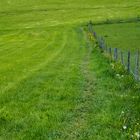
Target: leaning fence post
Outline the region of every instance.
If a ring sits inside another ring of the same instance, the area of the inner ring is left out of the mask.
[[[117,61],[118,57],[118,49],[116,47],[114,50],[114,60]]]
[[[102,36],[101,38],[101,47],[103,51],[104,49],[104,40]]]
[[[109,53],[112,59],[112,50],[113,49],[109,48]]]
[[[100,49],[104,49],[102,47],[102,37],[100,37],[99,40],[99,45]]]
[[[121,53],[121,64],[124,65],[124,58],[122,50]]]
[[[130,74],[130,59],[131,55],[129,50],[128,52],[128,61],[127,66],[127,70]]]
[[[139,66],[140,64],[139,63],[140,59],[139,61],[140,55],[139,57],[140,54],[139,49],[136,54],[136,63],[135,72],[135,76],[136,80],[139,80]]]
[[[97,32],[93,32],[94,37],[97,38],[96,33]]]

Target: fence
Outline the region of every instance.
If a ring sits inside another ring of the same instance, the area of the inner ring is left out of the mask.
[[[108,54],[111,58],[113,60],[117,62],[120,62],[128,72],[132,74],[137,81],[140,81],[140,52],[138,49],[135,53],[130,51],[122,51],[121,49],[109,47],[105,42],[104,38],[100,36],[98,36],[96,32],[95,32],[93,28],[93,24],[90,22],[88,25],[88,30],[96,40],[98,44],[100,49]]]

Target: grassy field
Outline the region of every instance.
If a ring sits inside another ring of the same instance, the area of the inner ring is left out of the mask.
[[[122,23],[104,24],[96,25],[94,26],[94,30],[97,32],[98,36],[102,36],[104,39],[109,49],[110,46],[113,50],[113,48],[118,48],[118,56],[120,61],[121,59],[121,52],[123,52],[125,60],[124,58],[124,62],[126,66],[127,65],[127,61],[128,51],[132,52],[131,53],[131,69],[135,74],[136,57],[136,53],[139,49],[140,51],[140,45],[139,47],[140,42],[139,38],[140,34],[140,21],[136,21],[138,22],[126,23]],[[139,70],[140,72],[140,69]]]
[[[29,0],[27,3],[27,0],[0,0],[0,24],[1,29],[6,30],[10,29],[12,30],[16,29],[31,28],[42,28],[48,26],[64,25],[69,24],[77,24],[81,23],[86,22],[92,19],[95,22],[103,21],[107,19],[123,19],[134,18],[140,16],[140,1],[138,0],[126,0],[114,0],[110,2],[110,0],[103,0],[99,2],[98,0],[63,0],[59,1],[55,0],[46,0],[48,1],[40,0],[36,0],[34,3],[34,0]]]
[[[45,0],[19,0],[0,0],[0,140],[14,140],[18,139],[33,140],[118,140],[125,140],[130,139],[137,140],[139,136],[140,126],[139,110],[140,112],[139,84],[134,82],[129,75],[124,75],[124,78],[119,79],[111,68],[109,60],[103,56],[97,48],[95,43],[90,41],[83,26],[90,20],[97,22],[101,22],[107,19],[125,19],[138,18],[140,11],[140,4],[139,0],[130,1],[132,0],[116,1],[104,0],[100,2],[96,0],[65,0],[59,1]],[[139,42],[139,38],[140,32],[139,23],[128,23],[124,24],[102,25],[95,27],[99,34],[107,35],[107,40],[110,45],[120,47],[133,49]],[[130,37],[135,40],[130,46]],[[120,27],[127,32],[120,32]],[[112,36],[108,35],[109,30]],[[124,37],[124,41],[119,34]],[[128,35],[133,33],[133,37]],[[112,29],[117,33],[115,35]],[[118,43],[119,38],[121,41]],[[131,26],[132,30],[129,29]]]
[[[101,36],[103,36],[108,46],[112,47],[113,48],[120,48],[122,50],[126,51],[130,50],[134,52],[140,48],[139,46],[140,42],[139,38],[140,34],[140,22],[134,22],[130,23],[122,23],[108,24],[98,25],[94,26],[95,31]]]

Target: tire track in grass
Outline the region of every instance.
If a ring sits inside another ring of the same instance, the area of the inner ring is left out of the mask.
[[[69,120],[68,124],[64,126],[63,132],[61,137],[57,139],[61,140],[65,139],[69,140],[73,139],[74,140],[103,140],[122,139],[126,139],[126,135],[121,132],[120,120],[120,114],[124,105],[124,103],[122,103],[122,100],[116,101],[116,96],[112,96],[115,95],[122,94],[120,90],[120,89],[117,88],[118,82],[111,77],[108,72],[109,66],[109,62],[102,56],[101,55],[96,49],[92,50],[92,46],[91,46],[90,42],[87,42],[85,37],[76,41],[82,40],[85,40],[86,43],[84,44],[79,43],[80,46],[83,45],[85,46],[84,56],[81,58],[83,58],[83,62],[81,64],[81,70],[83,77],[82,81],[83,80],[84,80],[82,89],[80,95],[76,97],[77,103],[73,109],[72,115],[71,116],[71,120]],[[108,88],[112,87],[113,85],[115,90],[112,91]],[[129,92],[124,90],[123,92],[129,94],[127,93]],[[116,83],[116,85],[113,84]]]
[[[18,79],[27,73],[32,67],[36,67],[40,61],[42,61],[43,58],[46,58],[46,55],[48,55],[48,50],[50,50],[50,46],[55,40],[56,35],[55,33],[53,37],[47,44],[47,41],[42,43],[43,44],[41,47],[41,43],[34,41],[34,45],[30,44],[29,44],[28,40],[27,43],[24,48],[22,45],[22,50],[17,47],[16,52],[16,54],[12,55],[11,54],[4,59],[5,58],[0,58],[0,63],[1,67],[0,72],[0,81],[4,81],[3,82],[4,85],[4,82],[9,82],[10,80],[10,83]],[[15,78],[17,79],[12,79]],[[5,52],[4,54],[6,54]]]
[[[18,127],[25,128],[23,129],[23,133],[21,130],[21,134],[24,133],[22,136],[26,134],[29,129],[32,128],[33,130],[32,125],[33,125],[32,120],[29,119],[32,117],[34,118],[31,119],[37,119],[36,116],[36,112],[33,112],[34,113],[34,117],[33,117],[31,112],[32,112],[34,107],[38,104],[38,99],[41,93],[39,90],[36,94],[35,90],[38,89],[42,91],[44,91],[44,89],[42,89],[42,90],[38,87],[42,85],[36,85],[38,82],[39,75],[42,75],[42,70],[46,71],[46,67],[50,66],[54,63],[52,62],[58,59],[56,58],[59,57],[65,46],[66,41],[66,37],[67,37],[65,32],[63,32],[62,35],[62,41],[58,42],[62,45],[60,47],[56,46],[58,48],[54,49],[53,55],[52,53],[50,56],[49,61],[41,63],[41,64],[32,71],[32,73],[27,73],[30,75],[26,75],[26,78],[22,79],[20,82],[16,83],[15,87],[13,87],[7,91],[5,91],[5,93],[1,95],[0,102],[0,111],[3,110],[7,113],[8,113],[8,117],[3,119],[5,119],[5,121],[4,125],[1,125],[0,132],[0,138],[5,139],[9,139],[9,137],[13,139],[17,138],[18,137],[17,133],[19,134],[18,130],[17,132]],[[32,83],[33,78],[34,79],[36,79],[36,81]],[[54,45],[56,45],[56,43],[51,44]],[[1,115],[3,115],[3,112],[1,112]],[[35,125],[34,127],[37,125],[34,121]],[[10,115],[10,119],[9,121],[9,117]],[[1,118],[0,120],[1,122]]]
[[[34,41],[40,41],[35,39],[34,38],[34,37],[32,33],[34,31],[30,30],[29,29],[28,33],[24,31],[25,32],[18,31],[20,32],[13,32],[12,36],[11,34],[6,34],[3,38],[2,36],[0,41],[4,44],[1,44],[0,51],[1,55],[0,58],[4,58],[4,56],[8,56],[7,57],[12,55],[13,57],[18,51],[22,51],[27,49],[31,49],[35,43],[39,43]],[[38,37],[40,37],[39,35]],[[22,41],[21,39],[22,37]]]
[[[18,79],[15,79],[17,80],[9,84],[7,84],[7,86],[2,87],[1,85],[0,89],[1,88],[0,92],[0,96],[6,92],[12,89],[16,89],[18,84],[23,81],[29,77],[31,76],[29,75],[31,75],[37,71],[45,66],[49,63],[52,63],[50,62],[54,60],[52,59],[55,59],[60,52],[62,48],[61,49],[57,47],[55,45],[54,43],[55,39],[54,37],[51,43],[50,41],[50,46],[55,46],[55,48],[57,49],[56,50],[52,49],[53,53],[52,52],[50,57],[50,54],[48,59],[47,55],[45,58],[47,58],[47,60],[45,60],[45,62],[43,58],[43,60],[44,62],[41,62],[40,64],[33,66],[32,67],[28,72],[21,77],[19,78],[18,76]]]
[[[51,46],[55,46],[56,47],[53,51],[53,55],[51,52],[51,54],[47,60],[48,61],[41,62],[41,63],[30,70],[30,72],[28,73],[18,81],[17,81],[10,87],[9,87],[2,92],[2,90],[0,96],[1,96],[1,100],[0,101],[2,105],[2,102],[5,102],[5,97],[7,100],[8,101],[13,100],[11,99],[10,98],[11,95],[14,100],[14,96],[16,96],[11,93],[15,93],[19,91],[18,88],[23,88],[22,85],[22,84],[27,86],[25,82],[29,82],[27,81],[29,80],[33,77],[36,77],[34,76],[41,73],[39,72],[53,63],[53,61],[58,60],[55,58],[60,57],[58,56],[62,54],[61,53],[63,50],[65,46],[66,40],[67,37],[65,32],[63,32],[62,35],[62,45],[60,42],[61,46],[59,47],[54,45],[57,45],[53,42],[52,44],[51,42]],[[30,85],[29,86],[30,88]]]
[[[71,122],[68,130],[67,135],[64,139],[71,140],[71,139],[76,140],[106,140],[116,139],[118,137],[119,133],[119,129],[113,127],[114,123],[117,119],[115,120],[115,115],[112,114],[114,113],[109,111],[112,105],[114,106],[113,101],[112,94],[110,98],[109,95],[109,87],[104,86],[105,80],[104,80],[100,77],[105,70],[105,73],[107,69],[109,64],[105,61],[104,63],[103,58],[103,57],[99,59],[98,57],[100,56],[99,53],[94,50],[93,51],[90,42],[85,41],[87,42],[85,52],[85,54],[81,68],[83,74],[84,82],[83,87],[83,91],[81,95],[78,100],[77,105],[75,108],[73,121]],[[113,94],[118,94],[119,90],[118,91],[114,91],[115,93]],[[120,137],[124,139],[124,136],[120,135]],[[117,107],[120,108],[123,106],[119,104],[121,106]],[[103,67],[107,66],[107,68],[106,69]],[[84,40],[88,40],[85,37]],[[103,94],[102,90],[103,88],[104,92]],[[113,118],[115,121],[113,123]],[[97,80],[97,76],[99,76],[98,78]],[[102,67],[104,68],[99,68]]]
[[[40,33],[38,30],[39,33],[36,33],[39,35],[35,37],[37,38],[32,38],[34,37],[33,34],[34,31],[28,31],[26,34],[26,32],[20,36],[24,35],[23,36],[23,40],[21,43],[19,40],[18,35],[12,38],[16,39],[15,38],[17,39],[13,43],[9,41],[9,44],[4,43],[1,51],[0,50],[1,57],[0,55],[0,59],[2,59],[6,57],[8,58],[11,57],[15,59],[14,57],[18,58],[16,57],[18,56],[19,58],[17,59],[22,59],[19,57],[19,53],[23,54],[27,53],[25,56],[30,54],[30,52],[32,57],[32,53],[36,52],[41,49],[41,47],[43,44],[44,43],[43,49],[45,45],[46,48],[46,43],[45,41],[49,40],[53,37],[54,37],[56,33],[54,30],[51,34],[51,31],[49,36],[49,32],[47,35],[48,37],[44,36],[46,37],[42,39],[41,36],[44,33]],[[31,35],[29,36],[28,34],[32,34],[32,37]],[[6,39],[4,42],[8,42]],[[8,34],[7,37],[9,37]],[[6,50],[4,49],[7,48]],[[40,39],[37,39],[38,38]],[[28,53],[27,52],[28,50]]]
[[[66,139],[69,140],[74,139],[72,140],[84,139],[82,140],[88,139],[89,135],[90,137],[90,133],[91,132],[87,131],[88,125],[88,116],[90,115],[92,103],[94,96],[94,83],[95,85],[94,79],[95,79],[93,75],[90,73],[89,68],[90,58],[92,50],[91,46],[86,41],[86,39],[85,34],[80,32],[78,35],[79,37],[77,40],[77,42],[82,42],[77,44],[83,47],[84,51],[83,55],[81,59],[82,59],[81,66],[81,73],[83,76],[83,85],[81,88],[81,93],[77,98],[77,102],[75,107],[73,111],[73,115],[70,122],[69,123],[65,129],[65,132],[62,139]]]
[[[49,79],[47,81],[47,85],[50,87],[46,87],[46,92],[48,91],[47,95],[43,93],[43,96],[41,93],[41,97],[39,97],[41,100],[38,101],[38,97],[37,99],[36,97],[36,102],[38,102],[38,104],[42,101],[42,96],[44,100],[45,101],[49,103],[47,105],[51,108],[47,110],[47,113],[50,119],[49,123],[47,123],[44,127],[45,129],[49,128],[48,132],[44,132],[44,129],[42,135],[47,135],[46,139],[62,139],[64,138],[65,128],[70,120],[71,120],[71,115],[73,111],[73,109],[77,103],[77,99],[81,93],[80,92],[82,84],[81,83],[81,73],[80,71],[81,57],[83,57],[83,52],[84,50],[80,48],[79,42],[77,42],[77,34],[76,32],[72,30],[71,32],[71,29],[67,35],[68,37],[66,45],[63,51],[63,52],[54,63],[47,68],[51,72],[53,80]],[[29,131],[28,136],[31,135]],[[37,111],[35,107],[34,106],[35,111]],[[35,131],[37,132],[35,133],[41,133],[39,132]],[[69,36],[70,36],[72,37],[70,39]]]
[[[77,70],[77,66],[78,65],[73,64],[73,61],[77,64],[77,61],[74,61],[75,59],[79,60],[80,59],[78,55],[77,56],[77,51],[79,51],[79,46],[75,48],[75,46],[71,46],[72,43],[69,43],[70,39],[69,36],[71,36],[71,32],[63,35],[63,42],[61,47],[63,51],[60,51],[61,49],[59,48],[59,54],[57,55],[58,59],[55,58],[49,65],[42,68],[36,73],[26,79],[19,88],[22,88],[15,91],[15,94],[12,99],[9,99],[9,102],[5,103],[5,106],[15,107],[14,101],[17,104],[22,104],[17,108],[24,110],[23,108],[28,108],[24,114],[25,123],[28,122],[27,118],[25,117],[26,112],[27,114],[29,113],[29,118],[31,117],[29,112],[33,111],[36,114],[39,110],[36,109],[37,105],[41,103],[45,96],[43,92],[47,91],[52,92],[53,94],[49,102],[51,109],[50,111],[56,109],[54,112],[58,111],[56,118],[58,118],[58,121],[60,121],[62,116],[61,115],[62,111],[64,111],[64,114],[67,115],[67,107],[66,109],[64,108],[63,110],[63,104],[67,104],[67,102],[59,100],[59,97],[61,100],[62,93],[60,96],[57,92],[61,93],[62,92],[68,101],[69,102],[73,104],[73,99],[76,93],[74,95],[66,92],[71,92],[76,90],[76,89],[71,89],[73,85],[73,81],[74,83],[77,82],[72,80],[74,79],[72,78],[77,79],[77,75],[74,75],[74,78],[73,76],[73,72],[75,72],[75,66]],[[46,87],[45,91],[44,90],[39,88],[41,83],[48,84],[50,83],[49,87]],[[51,77],[48,79],[45,75],[45,80],[42,76],[40,79],[40,77],[43,73],[47,74],[46,70],[50,73],[48,73]],[[53,123],[53,118],[55,122],[57,119],[55,119],[55,116],[52,116],[50,123],[46,122],[48,125],[47,127]],[[38,89],[40,89],[40,93],[35,93],[34,89],[33,91],[32,89],[32,85],[36,91]],[[61,78],[58,87],[58,82],[56,78]],[[38,77],[41,81],[41,79],[43,80],[39,85],[38,81]],[[57,122],[56,123],[53,127],[56,125],[57,128],[59,123],[59,122]],[[50,75],[52,72],[53,76],[55,73],[56,79],[55,77]],[[46,102],[48,102],[49,98],[45,98]],[[57,102],[53,106],[51,102]],[[63,74],[60,73],[64,72],[65,75],[63,79]],[[57,86],[57,91],[55,90],[55,86]],[[36,82],[32,84],[32,80]],[[32,127],[30,123],[28,127]],[[54,130],[50,132],[50,134],[53,133]],[[31,134],[27,131],[27,135]],[[53,89],[49,90],[50,86]],[[25,90],[24,94],[21,92]],[[74,54],[73,51],[76,50]],[[26,102],[28,104],[23,104]],[[48,133],[48,137],[49,137],[49,131]],[[35,88],[34,85],[35,85],[37,86]],[[36,127],[37,123],[36,125],[33,127]],[[30,93],[30,94],[27,93],[31,92]],[[29,104],[28,105],[28,106],[25,105]],[[51,79],[54,78],[53,80]]]
[[[53,115],[50,119],[49,125],[46,121],[46,128],[44,125],[44,129],[45,129],[51,126],[53,129],[48,132],[44,132],[42,129],[43,133],[47,133],[47,138],[51,138],[60,137],[56,134],[60,133],[64,133],[61,130],[65,127],[65,123],[70,119],[71,112],[71,108],[76,104],[76,96],[79,96],[79,91],[81,87],[81,82],[79,70],[80,70],[81,57],[83,56],[83,52],[77,42],[77,34],[73,31],[69,30],[71,31],[67,31],[67,38],[65,47],[63,51],[58,57],[58,59],[56,59],[49,65],[36,73],[33,77],[29,77],[29,81],[28,78],[23,84],[21,88],[22,89],[15,92],[20,93],[16,96],[12,97],[10,102],[6,105],[9,108],[8,106],[16,108],[14,107],[18,106],[15,104],[20,104],[21,108],[17,107],[18,108],[22,110],[25,110],[25,108],[28,108],[27,112],[24,112],[24,116],[29,113],[29,118],[31,117],[29,112],[33,112],[35,114],[40,110],[36,110],[41,103],[42,105],[42,100],[44,100],[43,104],[46,103],[50,108],[48,113],[51,117],[52,113]],[[38,88],[44,83],[42,83],[43,81],[47,84],[45,89],[46,90]],[[25,123],[28,122],[29,126],[27,127],[32,127],[30,123],[29,124],[27,117],[25,117]],[[41,90],[40,91],[39,95],[34,91],[37,89]],[[35,90],[32,90],[32,86],[34,87],[36,86]],[[23,89],[27,90],[26,92],[22,93]],[[50,77],[48,79],[44,74],[48,74],[46,75]],[[40,77],[42,74],[46,77],[41,77],[41,80]],[[31,91],[30,95],[28,95],[29,90],[30,91]],[[43,114],[41,112],[38,114],[41,114],[44,116],[44,112]],[[41,83],[38,81],[43,80]],[[32,83],[32,80],[36,82]],[[26,133],[29,135],[30,133],[31,132]],[[46,96],[46,93],[43,92],[48,92]],[[54,124],[55,120],[57,122]],[[33,127],[36,127],[37,123],[36,125]],[[50,125],[53,124],[54,126]],[[71,36],[71,38],[68,37]],[[48,73],[45,72],[48,71]],[[55,113],[56,111],[57,115]]]
[[[85,57],[83,61],[82,68],[83,73],[85,81],[84,83],[83,92],[75,109],[75,118],[69,129],[68,134],[66,138],[69,140],[73,139],[76,140],[108,140],[129,139],[133,130],[133,125],[129,126],[133,118],[138,123],[138,114],[135,109],[137,109],[138,113],[137,102],[139,101],[138,94],[134,94],[133,89],[121,89],[123,84],[126,84],[122,81],[113,77],[110,72],[110,63],[107,58],[106,58],[95,48],[91,49],[91,44],[89,41],[88,46],[85,52]],[[122,121],[120,116],[122,111],[126,113],[131,114],[128,119],[126,124]],[[122,130],[123,125],[127,125],[129,127],[128,130]],[[131,133],[127,131],[131,130]],[[136,116],[132,114],[137,114]]]

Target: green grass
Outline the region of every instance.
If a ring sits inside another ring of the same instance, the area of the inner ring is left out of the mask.
[[[140,48],[139,46],[140,42],[139,38],[140,34],[140,22],[134,22],[132,23],[117,23],[111,24],[95,25],[94,28],[95,30],[99,36],[103,36],[108,46],[112,47],[113,48],[118,48],[122,50],[126,51],[130,50],[135,52],[137,50]]]
[[[123,23],[105,24],[95,25],[94,28],[95,31],[97,32],[98,36],[102,36],[104,39],[109,49],[110,46],[113,50],[113,48],[118,48],[118,55],[120,61],[121,59],[121,51],[123,52],[124,56],[124,61],[125,65],[127,65],[127,61],[128,51],[131,51],[131,68],[133,72],[134,73],[135,73],[136,57],[136,53],[140,48],[139,43],[140,45],[139,35],[140,37],[140,22],[133,22],[131,23]],[[139,70],[140,72],[140,69]]]
[[[64,25],[69,24],[77,24],[81,23],[86,22],[92,19],[95,22],[103,21],[107,19],[120,19],[135,18],[139,16],[140,16],[140,4],[139,0],[127,0],[113,0],[113,2],[109,0],[103,0],[99,2],[98,0],[75,0],[66,0],[57,1],[55,0],[46,0],[48,1],[40,0],[36,0],[35,2],[32,0],[26,1],[28,0],[0,0],[0,17],[1,29],[4,30],[10,30],[28,28],[40,28],[48,26]]]
[[[139,112],[140,108],[139,99],[139,84],[134,82],[129,75],[124,75],[124,78],[119,79],[111,68],[109,60],[102,55],[96,47],[95,43],[90,42],[88,38],[87,33],[82,26],[90,20],[97,22],[107,21],[105,19],[127,19],[136,18],[140,12],[139,8],[140,2],[137,0],[132,1],[128,0],[110,2],[110,0],[104,0],[100,2],[96,0],[76,0],[78,1],[71,0],[67,1],[37,0],[35,2],[32,0],[0,0],[0,139],[5,140],[14,140],[18,139],[33,140],[95,140],[128,140],[133,134],[133,139],[136,139],[136,132],[139,132],[140,126],[139,121]],[[132,23],[125,26],[121,25],[124,30],[129,31],[128,27],[132,26],[133,30],[129,32],[135,34],[135,30],[139,36],[139,23]],[[108,29],[102,25],[97,29],[101,34],[107,33]],[[118,26],[119,25],[108,25],[110,29],[118,30],[112,26]],[[111,45],[114,39],[109,36],[109,41]],[[125,44],[125,40],[123,43],[127,49],[129,42]],[[123,126],[127,126],[127,130],[123,130]],[[137,36],[134,36],[137,42],[139,41]],[[105,32],[100,32],[101,27]]]

